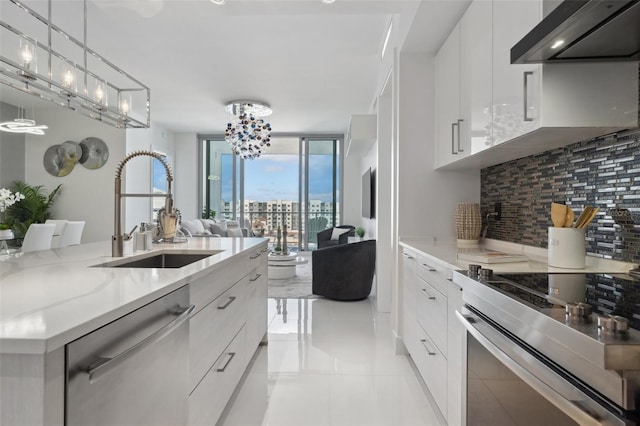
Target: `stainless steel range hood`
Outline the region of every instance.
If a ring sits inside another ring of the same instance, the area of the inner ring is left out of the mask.
[[[640,0],[564,0],[546,17],[511,49],[511,64],[569,62],[618,61],[640,60]]]

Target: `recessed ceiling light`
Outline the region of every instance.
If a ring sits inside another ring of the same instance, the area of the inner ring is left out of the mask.
[[[551,47],[552,49],[556,49],[563,45],[564,44],[564,40],[556,40]]]
[[[226,0],[211,0],[212,3],[218,5],[224,5],[226,2]]]
[[[320,0],[323,2],[321,3],[327,4],[331,4],[335,2],[335,0]]]

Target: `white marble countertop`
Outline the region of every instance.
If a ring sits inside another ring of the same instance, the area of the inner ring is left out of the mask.
[[[490,268],[497,272],[505,273],[509,272],[572,273],[626,273],[637,265],[629,263],[599,258],[591,256],[586,256],[586,265],[584,269],[568,269],[548,266],[546,261],[547,257],[547,250],[539,248],[495,240],[487,239],[479,247],[510,253],[524,255],[530,260],[523,262],[501,263],[480,263],[482,267]],[[478,263],[459,260],[457,256],[460,250],[455,241],[435,241],[431,239],[406,237],[400,239],[400,245],[424,255],[432,256],[454,268],[466,270],[470,263]]]
[[[223,250],[219,253],[181,268],[165,269],[91,267],[106,262],[123,258],[111,258],[111,242],[107,241],[23,254],[0,256],[0,353],[44,353],[49,352],[178,288],[197,278],[225,265],[230,258],[264,242],[265,238],[190,238],[187,243],[173,244],[154,244],[154,251],[182,251]],[[131,253],[131,243],[125,243],[125,257],[148,255],[149,251]]]

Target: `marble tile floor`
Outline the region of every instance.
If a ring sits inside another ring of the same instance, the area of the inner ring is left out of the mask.
[[[219,423],[224,426],[303,425],[407,425],[438,426],[444,422],[432,407],[434,403],[417,377],[407,356],[394,354],[391,334],[390,315],[377,313],[371,300],[356,302],[339,302],[322,299],[269,299],[268,345],[261,347],[236,394]]]

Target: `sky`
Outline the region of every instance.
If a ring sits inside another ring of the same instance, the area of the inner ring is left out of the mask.
[[[286,200],[298,201],[299,155],[263,155],[259,158],[245,161],[245,199],[255,201]],[[327,202],[332,202],[332,155],[310,155],[309,164],[309,199]],[[229,202],[232,198],[232,155],[223,153],[222,162],[222,199]]]

